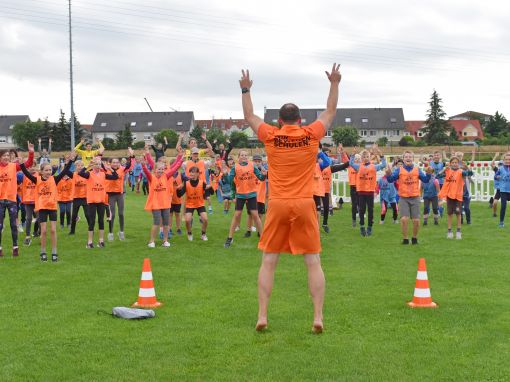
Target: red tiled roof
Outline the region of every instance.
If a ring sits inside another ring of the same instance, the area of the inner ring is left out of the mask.
[[[460,140],[466,139],[471,140],[479,139],[483,139],[483,133],[482,129],[478,120],[449,120],[450,125],[454,128]],[[417,136],[417,132],[425,126],[425,121],[406,121],[405,124],[406,129],[416,140],[421,138]],[[475,137],[469,136],[465,138],[462,134],[463,130],[469,125],[473,126],[477,131],[477,136]]]
[[[230,118],[229,119],[225,119],[203,120],[195,120],[195,124],[201,127],[206,126],[206,129],[210,129],[212,124],[214,124],[214,127],[219,128],[223,130],[227,130],[235,126],[240,129],[241,129],[249,125],[245,119],[234,119]]]
[[[82,124],[79,126],[84,129],[90,131],[92,130],[92,126],[94,125],[90,124]]]

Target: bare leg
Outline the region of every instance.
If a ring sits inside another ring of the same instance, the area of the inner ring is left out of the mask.
[[[405,216],[406,217],[401,217],[401,227],[403,238],[404,239],[408,239],[408,225],[409,217]]]
[[[263,253],[261,266],[259,271],[258,282],[259,309],[258,316],[258,320],[256,326],[256,330],[258,331],[266,329],[268,321],[267,320],[267,313],[268,305],[274,282],[274,274],[279,258],[279,254],[275,254]]]
[[[448,230],[451,230],[452,229],[452,225],[453,215],[448,214],[447,219]]]
[[[241,218],[242,211],[238,211],[236,210],[232,219],[232,220],[229,232],[229,238],[232,238],[235,231],[235,228],[239,226]]]
[[[202,232],[206,232],[208,224],[208,218],[207,213],[203,212],[200,215],[202,222]]]
[[[191,233],[192,229],[191,222],[192,218],[192,214],[190,213],[186,213],[185,216],[185,220],[186,228],[188,233]]]
[[[159,225],[152,225],[152,227],[150,233],[150,243],[151,243],[155,242],[155,238],[157,234],[159,231]]]
[[[168,225],[164,225],[163,228],[163,242],[168,241],[168,237],[169,227]]]
[[[250,210],[250,217],[253,219],[251,219],[255,225],[255,226],[257,230],[261,235],[262,231],[262,223],[257,211],[256,210],[252,210],[251,212]],[[251,226],[249,226],[250,228],[251,230]]]
[[[177,230],[181,229],[181,213],[175,213],[176,227]]]
[[[57,254],[57,236],[56,221],[51,221],[50,224],[50,228],[51,230],[50,235],[52,250],[52,254]]]
[[[308,280],[309,288],[313,303],[314,309],[314,321],[312,330],[317,333],[321,333],[323,329],[323,315],[322,311],[323,307],[325,290],[325,277],[321,266],[319,254],[308,254],[303,257],[308,270]]]
[[[420,221],[419,219],[413,219],[413,238],[417,238],[418,233],[419,229]]]
[[[40,225],[40,248],[41,253],[46,253],[46,239],[47,227],[47,223],[45,222],[41,222]]]
[[[460,229],[461,227],[461,223],[462,215],[461,213],[457,215],[457,227],[455,228]]]
[[[251,210],[250,213],[247,218],[247,231],[251,231],[251,227],[253,226],[253,218],[251,214]]]
[[[88,231],[88,244],[89,244],[93,243],[93,239],[94,231]]]
[[[104,228],[103,230],[99,230],[99,242],[104,242]]]

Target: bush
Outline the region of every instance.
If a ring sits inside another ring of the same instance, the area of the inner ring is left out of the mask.
[[[139,141],[135,142],[132,146],[132,149],[137,150],[144,149],[146,142],[144,141]]]
[[[413,146],[414,144],[414,139],[410,136],[404,136],[400,139],[399,144],[399,146],[405,147],[408,146]]]
[[[115,150],[117,147],[114,139],[107,137],[102,140],[103,146],[104,146],[106,150]]]
[[[387,137],[382,137],[377,140],[377,142],[378,146],[383,147],[387,146],[389,141]]]

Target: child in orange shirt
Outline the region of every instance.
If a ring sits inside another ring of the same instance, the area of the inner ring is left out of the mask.
[[[69,230],[71,223],[71,212],[73,196],[73,185],[74,181],[66,174],[65,173],[57,185],[57,198],[60,214],[60,223],[61,229],[64,229],[64,217],[67,221],[67,227]]]

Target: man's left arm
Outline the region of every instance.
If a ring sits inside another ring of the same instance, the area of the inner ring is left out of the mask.
[[[239,82],[242,92],[242,103],[244,118],[248,123],[253,131],[257,134],[259,127],[264,121],[259,117],[254,114],[253,104],[252,102],[250,90],[252,86],[253,82],[250,78],[249,74],[249,70],[242,70],[242,76]]]

